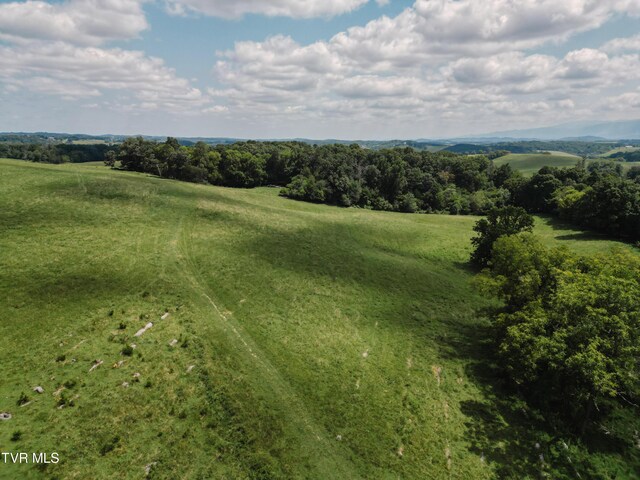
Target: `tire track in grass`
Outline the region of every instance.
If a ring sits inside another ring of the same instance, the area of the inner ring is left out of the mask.
[[[255,370],[254,378],[260,379],[260,383],[254,380],[253,385],[257,391],[267,391],[273,393],[278,400],[276,411],[284,417],[288,431],[295,431],[294,438],[287,439],[291,449],[299,452],[306,457],[310,472],[298,472],[303,478],[342,479],[354,479],[362,478],[353,463],[346,457],[348,450],[337,442],[334,435],[327,432],[325,428],[317,424],[305,407],[304,402],[252,338],[232,316],[226,313],[214,299],[215,295],[206,287],[206,283],[191,256],[189,243],[192,229],[192,220],[181,218],[177,226],[177,241],[173,242],[178,262],[182,264],[181,272],[193,290],[206,304],[208,310],[213,312],[212,319],[228,333],[227,337],[235,343],[235,349]]]

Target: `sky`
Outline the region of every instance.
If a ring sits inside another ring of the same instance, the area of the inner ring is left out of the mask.
[[[640,0],[120,0],[0,1],[0,131],[41,131],[98,134],[130,134],[251,138],[417,139],[452,137],[570,122],[640,119]]]

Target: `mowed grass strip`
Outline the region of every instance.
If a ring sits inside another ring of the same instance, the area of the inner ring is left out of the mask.
[[[278,198],[277,189],[236,190],[189,184],[83,165],[48,166],[0,159],[0,296],[2,300],[0,410],[14,416],[0,425],[0,450],[58,452],[62,462],[54,466],[0,465],[0,478],[143,478],[147,469],[151,478],[492,478],[512,460],[535,472],[538,459],[536,433],[496,439],[480,428],[486,420],[475,412],[492,410],[493,392],[473,373],[486,362],[482,348],[484,323],[476,313],[489,302],[473,290],[467,262],[475,217],[408,215],[315,205]],[[539,231],[550,242],[585,252],[610,249],[613,243],[541,218]],[[155,324],[140,337],[133,335],[149,322]],[[23,391],[30,404],[16,405]],[[43,395],[31,390],[42,385]],[[494,426],[506,421],[495,417]]]

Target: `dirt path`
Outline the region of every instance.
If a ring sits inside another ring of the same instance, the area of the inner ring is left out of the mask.
[[[252,338],[215,297],[215,293],[210,291],[190,255],[190,241],[193,224],[187,219],[183,218],[178,226],[176,235],[177,241],[171,242],[175,249],[176,257],[183,267],[181,271],[187,282],[207,306],[211,313],[211,320],[228,333],[229,340],[235,343],[235,349],[254,370],[254,388],[258,391],[268,391],[278,399],[273,409],[281,414],[290,431],[295,432],[295,438],[288,438],[287,442],[292,450],[299,453],[301,459],[305,459],[310,472],[304,472],[304,476],[311,478],[341,478],[357,479],[361,477],[347,457],[348,450],[335,440],[335,435],[326,431],[323,426],[319,425],[305,407],[304,402]],[[329,472],[332,476],[326,477]]]

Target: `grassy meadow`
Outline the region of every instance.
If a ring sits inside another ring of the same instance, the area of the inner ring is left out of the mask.
[[[568,153],[555,151],[548,154],[535,153],[533,154],[509,154],[492,160],[497,167],[504,164],[510,164],[513,169],[518,170],[528,177],[532,176],[538,172],[542,167],[547,166],[562,168],[575,166],[580,159],[580,157]],[[634,166],[639,166],[640,162],[620,162],[625,172]],[[593,160],[587,162],[613,160],[604,157]],[[609,153],[622,150],[618,149]]]
[[[535,153],[519,154],[509,154],[494,160],[494,165],[499,166],[505,164],[510,164],[513,169],[521,171],[525,176],[531,176],[538,172],[543,166],[564,167],[573,167],[580,158],[580,157],[564,152],[550,152],[550,154]]]
[[[525,413],[506,408],[483,349],[486,323],[476,311],[490,303],[473,289],[467,262],[475,217],[397,214],[302,203],[278,197],[278,189],[239,190],[183,183],[137,174],[113,171],[98,165],[47,165],[0,159],[0,412],[11,413],[12,419],[0,422],[0,451],[59,452],[61,463],[44,466],[0,464],[0,478],[120,479],[272,479],[445,479],[536,478],[551,472],[554,478],[572,478],[572,466],[539,463],[552,435]],[[539,217],[536,229],[550,244],[563,245],[582,253],[628,247]],[[594,447],[591,456],[615,478],[633,478],[635,465],[621,454]],[[133,335],[150,321],[154,325],[138,338]],[[543,159],[564,158],[572,165],[576,158],[542,155]]]

